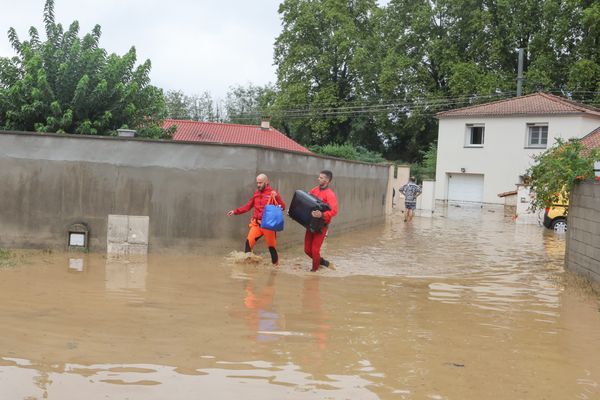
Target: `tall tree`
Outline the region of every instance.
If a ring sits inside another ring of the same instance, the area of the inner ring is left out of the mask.
[[[376,137],[372,121],[360,115],[355,108],[343,108],[368,99],[368,90],[371,82],[364,80],[368,75],[361,72],[364,67],[377,66],[378,53],[369,51],[374,30],[373,18],[378,9],[375,0],[324,0],[320,1],[286,0],[279,7],[284,29],[275,42],[275,62],[277,66],[279,93],[275,106],[276,114],[286,117],[282,128],[291,136],[305,144],[343,143],[349,141],[361,142],[365,138]]]
[[[141,136],[169,137],[170,133],[159,128],[158,123],[166,111],[162,91],[150,84],[149,74],[151,66],[149,59],[136,67],[136,52],[134,46],[124,55],[109,54],[99,46],[101,31],[99,24],[83,38],[79,38],[79,24],[75,20],[65,32],[60,23],[55,23],[54,0],[46,0],[43,16],[47,41],[42,41],[35,27],[29,29],[30,40],[20,41],[14,28],[10,28],[8,37],[17,54],[14,58],[0,58],[0,128],[16,130],[107,135],[122,127],[137,128]]]
[[[525,93],[539,90],[558,91],[584,102],[600,101],[600,2],[592,0],[391,0],[382,8],[367,0],[286,0],[279,7],[284,30],[275,43],[275,60],[278,70],[278,91],[273,114],[283,117],[273,121],[287,133],[306,145],[345,142],[364,145],[372,150],[382,150],[388,158],[409,161],[419,160],[437,135],[436,112],[515,95],[518,47],[525,49]]]
[[[170,90],[165,93],[165,100],[167,111],[167,118],[186,120],[191,119],[191,115],[187,96],[183,92],[179,90]]]
[[[262,118],[271,117],[273,103],[275,96],[274,88],[270,85],[260,86],[250,84],[246,86],[241,85],[230,87],[225,100],[225,110],[228,122],[242,124],[259,124]]]
[[[191,119],[199,121],[218,122],[222,121],[223,117],[221,109],[221,105],[217,101],[213,99],[211,95],[208,91],[205,91],[199,95],[192,95],[187,98],[187,101],[190,113]]]

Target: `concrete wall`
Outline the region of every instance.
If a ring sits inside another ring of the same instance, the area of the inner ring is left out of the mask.
[[[600,125],[600,119],[587,116],[543,115],[518,117],[441,118],[439,124],[436,176],[436,200],[448,200],[448,174],[460,174],[463,167],[467,174],[484,174],[483,202],[503,204],[503,200],[498,197],[498,193],[514,190],[515,184],[519,183],[519,176],[524,174],[532,161],[531,156],[546,151],[543,149],[527,148],[528,123],[548,123],[548,147],[552,146],[557,138],[582,137]],[[483,147],[465,146],[467,134],[467,124],[483,124],[485,128]]]
[[[107,241],[107,220],[109,214],[149,216],[149,251],[177,249],[221,252],[228,249],[242,249],[251,213],[226,218],[226,212],[245,203],[255,190],[255,176],[261,172],[269,176],[272,184],[288,204],[296,188],[308,190],[316,185],[319,170],[330,169],[335,174],[332,187],[339,197],[340,211],[330,228],[331,234],[377,222],[385,218],[388,184],[389,166],[368,164],[249,146],[232,146],[105,137],[92,137],[2,132],[0,138],[0,247],[66,248],[67,230],[72,223],[86,223],[90,229],[90,248],[95,251],[105,251]],[[302,242],[304,230],[291,219],[286,219],[286,229],[277,237],[282,246]]]
[[[578,273],[600,284],[600,182],[589,181],[576,184],[570,199],[568,218],[568,227],[566,241],[566,249],[565,264],[566,268]]]

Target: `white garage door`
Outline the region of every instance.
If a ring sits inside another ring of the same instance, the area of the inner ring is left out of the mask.
[[[484,176],[481,174],[448,174],[448,201],[471,202],[483,202],[483,190]]]

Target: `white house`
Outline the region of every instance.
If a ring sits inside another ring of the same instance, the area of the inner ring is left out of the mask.
[[[521,179],[532,162],[531,156],[540,153],[554,144],[556,138],[582,138],[600,126],[600,109],[576,103],[560,97],[544,93],[527,95],[438,113],[439,125],[436,176],[436,200],[494,203],[503,204],[504,200],[497,194],[514,190],[516,184],[522,183]]]

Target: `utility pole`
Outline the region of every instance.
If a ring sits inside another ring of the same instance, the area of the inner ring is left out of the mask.
[[[524,53],[524,49],[519,47],[518,52],[518,66],[517,87],[517,97],[522,95],[523,82],[524,80],[523,75]]]

